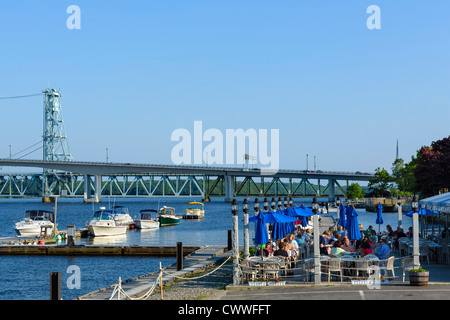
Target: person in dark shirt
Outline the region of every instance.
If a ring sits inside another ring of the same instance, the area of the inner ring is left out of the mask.
[[[279,246],[279,249],[274,252],[274,256],[284,256],[286,258],[290,257],[289,256],[288,252],[285,249],[285,243],[283,242],[281,242]]]

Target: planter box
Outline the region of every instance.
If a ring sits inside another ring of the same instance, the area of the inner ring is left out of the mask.
[[[284,286],[286,285],[286,281],[280,281],[278,282],[270,281],[266,283],[268,284],[266,285],[271,286]]]
[[[266,282],[248,282],[249,286],[266,286]]]
[[[389,284],[389,281],[387,280],[382,280],[384,281],[378,280],[351,280],[351,284],[354,285],[372,285],[385,284]]]
[[[415,286],[427,286],[428,284],[429,276],[429,272],[412,272],[410,271],[409,273],[410,285]]]

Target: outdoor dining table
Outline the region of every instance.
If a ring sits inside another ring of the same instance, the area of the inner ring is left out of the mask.
[[[266,258],[256,257],[252,257],[252,258],[248,260],[252,263],[252,268],[257,271],[259,277],[260,275],[260,277],[264,274],[265,266],[268,263],[275,262],[280,263],[281,261],[281,259],[280,258],[272,257]]]

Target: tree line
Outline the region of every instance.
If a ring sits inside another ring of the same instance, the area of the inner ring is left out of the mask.
[[[366,196],[373,196],[382,197],[391,196],[395,197],[400,196],[409,196],[417,192],[422,198],[432,196],[444,192],[448,192],[450,185],[450,136],[439,140],[433,141],[430,146],[423,146],[412,156],[410,161],[406,162],[401,158],[396,159],[392,165],[392,175],[384,168],[379,167],[375,171],[375,178],[370,180],[367,188],[369,192],[364,191],[357,183],[351,184],[346,192],[349,199],[359,198]]]

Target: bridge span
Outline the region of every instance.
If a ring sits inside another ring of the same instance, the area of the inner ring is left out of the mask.
[[[129,163],[107,163],[91,162],[0,159],[0,166],[38,168],[44,169],[43,174],[22,174],[0,173],[0,197],[16,197],[41,196],[45,199],[52,197],[84,197],[85,202],[100,202],[102,196],[127,196],[131,197],[172,196],[200,196],[205,199],[216,196],[225,197],[225,201],[231,201],[232,197],[249,196],[291,196],[295,197],[306,196],[328,196],[329,202],[334,202],[336,195],[345,195],[346,191],[337,181],[352,181],[367,181],[374,178],[373,174],[357,172],[341,172],[294,170],[281,170],[271,175],[258,169],[253,169],[230,167],[137,164]],[[310,180],[317,180],[317,184],[313,184]],[[336,185],[339,190],[336,194]]]

